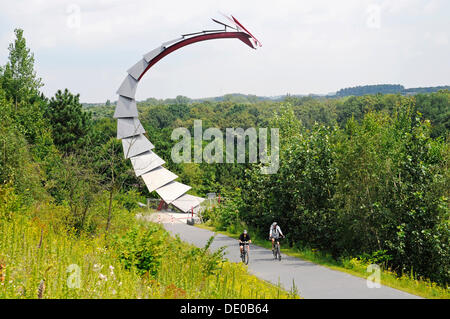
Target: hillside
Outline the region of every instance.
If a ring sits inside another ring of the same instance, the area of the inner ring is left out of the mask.
[[[263,101],[282,101],[288,97],[294,97],[298,98],[305,97],[319,98],[326,97],[332,98],[333,97],[358,96],[380,94],[390,94],[413,95],[423,93],[432,93],[441,90],[450,90],[450,86],[419,87],[413,88],[406,88],[402,85],[381,84],[379,85],[366,85],[340,89],[336,93],[320,94],[289,94],[273,96],[259,96],[251,94],[232,93],[214,97],[192,98],[180,95],[175,98],[157,99],[151,97],[139,102],[143,105],[159,105],[182,104],[187,104],[207,102],[222,102],[245,103],[255,103]],[[108,100],[106,103],[82,103],[85,108],[89,109],[101,106],[111,106],[116,105],[117,101],[112,102]]]

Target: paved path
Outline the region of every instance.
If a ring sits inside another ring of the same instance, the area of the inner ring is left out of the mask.
[[[302,298],[323,298],[390,299],[419,298],[419,297],[383,285],[379,288],[367,288],[366,279],[350,275],[346,273],[334,270],[297,258],[284,255],[281,261],[273,260],[272,250],[256,246],[250,245],[250,261],[248,267],[250,272],[260,278],[276,284],[279,282],[286,290],[290,290],[294,282]],[[211,231],[192,226],[186,225],[184,214],[164,215],[158,218],[165,228],[174,235],[179,235],[180,239],[200,247],[204,247],[208,239],[215,234]],[[225,256],[229,261],[240,262],[238,244],[237,240],[218,233],[211,246],[213,250],[225,245]]]

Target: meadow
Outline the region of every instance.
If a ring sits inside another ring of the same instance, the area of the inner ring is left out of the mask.
[[[128,229],[105,236],[78,235],[72,231],[63,229],[57,225],[42,224],[38,218],[31,219],[22,215],[0,220],[0,299],[11,298],[65,299],[80,298],[84,299],[117,298],[151,299],[168,298],[299,298],[294,292],[288,292],[279,287],[274,286],[248,273],[246,266],[224,260],[220,252],[210,253],[208,247],[212,240],[202,249],[191,246],[171,236],[158,224],[136,222]]]

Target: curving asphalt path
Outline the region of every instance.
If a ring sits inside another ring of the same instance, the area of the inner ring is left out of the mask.
[[[366,279],[350,275],[346,273],[330,269],[298,258],[282,255],[282,261],[273,260],[272,250],[254,245],[250,245],[250,259],[248,267],[249,271],[260,278],[275,284],[280,283],[283,288],[290,290],[294,282],[302,298],[326,299],[407,299],[420,297],[382,285],[378,288],[367,288]],[[221,234],[216,234],[211,231],[187,225],[184,218],[180,219],[171,217],[160,220],[164,227],[173,235],[178,235],[184,241],[203,248],[211,236],[216,235],[210,249],[215,250],[225,245],[225,257],[232,262],[240,262],[238,244],[237,240]]]

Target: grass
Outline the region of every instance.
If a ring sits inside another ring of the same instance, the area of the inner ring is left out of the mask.
[[[42,224],[39,220],[21,216],[14,216],[13,218],[0,220],[0,298],[42,298],[61,299],[82,298],[86,299],[113,298],[241,298],[299,298],[293,292],[289,292],[263,281],[248,273],[246,266],[224,261],[201,249],[189,245],[171,237],[161,226],[153,224],[162,240],[161,248],[165,253],[155,275],[144,274],[135,267],[127,267],[120,257],[122,252],[113,244],[114,235],[121,237],[128,232],[112,234],[106,240],[104,234],[93,236],[81,236],[51,224]],[[137,222],[133,227],[143,231],[150,225]],[[212,263],[214,267],[205,273],[205,266]]]
[[[417,278],[411,274],[403,274],[400,276],[394,272],[386,269],[381,269],[381,284],[419,296],[431,299],[450,299],[450,288],[446,289],[428,280]],[[344,272],[359,277],[366,278],[370,275],[367,271],[368,264],[365,264],[355,258],[351,259],[335,260],[330,255],[322,253],[316,250],[305,248],[301,249],[295,248],[287,248],[282,246],[281,252],[287,255],[303,259],[326,267],[335,270]],[[227,230],[219,230],[211,224],[196,224],[197,227],[207,229],[234,238],[238,238],[239,233],[231,232]],[[252,243],[271,250],[271,242],[266,239],[252,237]]]
[[[38,298],[38,288],[44,281],[44,288],[41,294],[42,298],[62,299],[81,298],[131,298],[154,297],[149,295],[143,282],[136,272],[126,270],[113,253],[106,248],[102,238],[81,238],[66,232],[60,232],[56,229],[50,228],[41,228],[38,224],[23,217],[19,217],[7,222],[1,220],[0,229],[0,261],[4,266],[2,270],[2,279],[0,285],[0,298]]]

